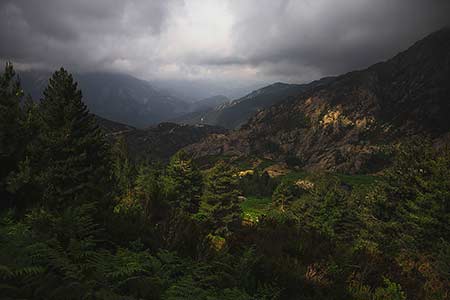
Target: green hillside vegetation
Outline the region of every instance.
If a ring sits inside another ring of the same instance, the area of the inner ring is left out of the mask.
[[[254,168],[253,173],[240,176],[239,169],[229,160],[216,159],[203,172],[189,154],[180,151],[165,165],[132,161],[124,140],[110,144],[83,103],[81,92],[70,74],[64,69],[57,70],[50,79],[41,103],[27,101],[12,66],[8,64],[0,78],[0,299],[131,299],[261,300],[265,299],[444,300],[450,297],[450,148],[434,148],[427,138],[422,137],[400,144],[393,152],[393,164],[379,176],[362,175],[352,176],[294,171],[277,180],[272,178],[262,169]],[[245,222],[246,213],[258,221]]]
[[[265,215],[270,208],[272,201],[271,197],[262,197],[248,196],[241,204],[241,208],[243,212],[243,218],[248,220],[252,222],[257,222],[261,216]]]
[[[264,180],[261,179],[261,170],[259,165],[254,169],[248,169],[240,172],[252,172],[241,179],[241,192],[246,199],[240,204],[244,214],[244,218],[252,222],[256,221],[264,215],[268,213],[273,206],[276,189],[280,184],[287,186],[295,186],[297,182],[312,183],[322,177],[315,176],[312,172],[291,170],[285,175]],[[327,175],[339,181],[343,189],[359,190],[364,189],[368,189],[378,181],[383,179],[378,176],[370,175],[357,175],[335,174],[331,173]],[[263,167],[270,166],[270,164]],[[262,163],[267,163],[267,161]]]

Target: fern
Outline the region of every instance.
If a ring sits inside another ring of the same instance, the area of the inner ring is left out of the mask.
[[[7,266],[1,265],[0,266],[0,278],[3,279],[9,279],[13,277],[14,275],[14,274]]]

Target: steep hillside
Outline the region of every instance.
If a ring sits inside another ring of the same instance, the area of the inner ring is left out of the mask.
[[[212,112],[217,108],[223,107],[230,103],[230,99],[224,96],[219,95],[210,97],[191,103],[189,107],[189,112],[181,115],[168,121],[180,124],[189,124],[193,125],[198,124],[203,124],[206,122],[202,122],[202,117]]]
[[[107,136],[111,136],[120,134],[126,132],[137,130],[135,127],[121,123],[120,123],[113,121],[94,115],[95,118],[97,123],[103,130]]]
[[[269,107],[290,97],[310,88],[329,82],[331,78],[324,78],[324,79],[308,84],[300,85],[294,84],[276,83],[257,90],[243,97],[217,107],[212,110],[207,110],[198,112],[181,117],[176,121],[183,123],[193,124],[200,123],[220,126],[231,129],[238,128],[257,112],[262,109]]]
[[[392,143],[410,135],[425,134],[440,139],[450,132],[450,40],[450,29],[447,28],[432,34],[388,61],[374,65],[366,70],[352,72],[338,77],[327,83],[296,94],[293,98],[258,112],[241,130],[229,134],[210,137],[206,142],[187,147],[198,156],[221,154],[235,155],[239,156],[253,154],[279,160],[294,156],[305,168],[353,172],[369,167],[380,146]]]
[[[191,105],[191,111],[199,111],[204,110],[213,109],[219,106],[227,103],[231,100],[225,96],[221,95],[217,95],[215,96],[210,97],[193,102]]]
[[[154,88],[149,82],[138,79],[134,77],[122,74],[96,73],[86,73],[82,74],[75,74],[74,77],[83,92],[84,99],[91,112],[108,119],[128,124],[139,127],[143,127],[176,117],[189,110],[189,105],[186,103]],[[44,72],[23,72],[20,75],[24,89],[31,94],[36,99],[41,98],[43,90],[47,84],[47,80],[51,74]]]
[[[99,125],[104,131],[109,139],[113,142],[120,137],[124,138],[128,146],[131,157],[136,160],[143,159],[155,161],[166,161],[180,149],[194,143],[199,142],[211,134],[224,134],[228,131],[220,127],[205,125],[180,125],[172,123],[161,123],[155,126],[144,129],[138,129],[131,126],[111,121],[97,116],[96,118]]]

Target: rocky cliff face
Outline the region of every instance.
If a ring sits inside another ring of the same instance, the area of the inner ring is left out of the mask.
[[[432,34],[388,61],[374,65],[365,70],[353,72],[337,77],[327,84],[299,93],[294,97],[259,112],[245,125],[239,130],[226,135],[211,136],[204,142],[187,148],[198,156],[217,154],[227,154],[240,156],[253,154],[275,159],[283,159],[288,156],[295,157],[309,169],[319,169],[350,172],[357,172],[369,161],[382,145],[394,143],[409,135],[424,134],[439,139],[446,135],[450,130],[450,29],[447,28]]]

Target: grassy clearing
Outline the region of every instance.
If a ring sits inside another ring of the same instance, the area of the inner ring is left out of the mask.
[[[271,198],[269,197],[259,197],[251,196],[241,203],[241,207],[244,215],[244,219],[248,219],[251,221],[257,221],[259,216],[263,215],[268,209],[271,202]]]
[[[252,170],[260,172],[266,168],[275,164],[276,162],[266,159],[255,157],[249,157],[234,159],[228,156],[212,156],[205,160],[210,165],[212,165],[219,160],[225,160],[230,162],[237,170]],[[264,197],[246,194],[246,200],[240,204],[242,209],[244,219],[253,222],[257,221],[259,217],[268,212],[271,202],[271,197],[269,196]],[[376,182],[379,177],[371,175],[352,175],[333,173],[329,175],[335,176],[342,182],[356,189],[369,187]],[[304,170],[296,170],[290,169],[287,174],[276,177],[274,182],[294,182],[309,178],[315,174]],[[200,211],[204,213],[208,210],[209,206],[205,203],[201,203]]]
[[[241,203],[241,207],[243,212],[244,219],[252,222],[256,222],[260,216],[266,213],[269,209],[271,202],[271,197],[267,197],[247,196],[247,199]],[[369,175],[355,175],[337,174],[333,174],[337,177],[344,183],[349,185],[356,189],[366,188],[375,183],[378,178],[377,176]],[[312,174],[305,171],[292,171],[284,176],[280,176],[280,181],[285,181],[294,182],[298,180],[305,179]]]

